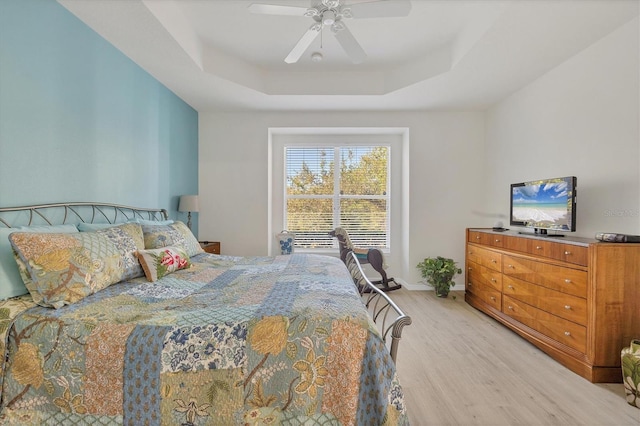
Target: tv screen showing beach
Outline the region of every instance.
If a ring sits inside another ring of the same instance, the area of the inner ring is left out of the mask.
[[[521,222],[526,226],[538,228],[565,230],[571,230],[571,207],[572,197],[570,185],[565,179],[555,179],[538,182],[532,182],[519,186],[512,187],[512,222]]]

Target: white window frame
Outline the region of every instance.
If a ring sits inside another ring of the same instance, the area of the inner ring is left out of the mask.
[[[391,238],[388,250],[383,250],[390,265],[397,264],[402,270],[411,271],[411,262],[408,256],[409,246],[409,129],[404,127],[271,127],[268,129],[267,172],[267,232],[265,236],[269,255],[280,255],[280,248],[276,235],[284,229],[283,191],[285,180],[283,145],[290,142],[318,146],[327,144],[327,141],[338,140],[351,143],[359,142],[365,145],[390,143],[393,151],[391,169],[391,207],[390,218]],[[325,249],[299,249],[295,252],[307,252],[337,255],[337,250]]]
[[[282,207],[283,215],[282,227],[286,229],[287,221],[287,200],[292,199],[332,199],[333,205],[333,226],[340,226],[340,201],[344,199],[380,199],[386,201],[386,237],[385,246],[380,248],[385,252],[389,252],[391,247],[391,222],[392,186],[392,165],[393,151],[392,144],[388,141],[381,141],[377,138],[373,141],[362,140],[357,141],[352,138],[344,139],[338,137],[333,140],[318,144],[307,141],[289,141],[284,143],[282,153],[284,166],[283,171],[283,180],[282,193],[283,203]],[[341,157],[340,152],[341,148],[358,147],[358,146],[373,147],[384,147],[388,148],[387,179],[386,195],[340,195],[340,175]],[[334,170],[334,187],[332,195],[308,195],[292,196],[288,195],[286,186],[287,174],[286,167],[287,163],[286,154],[287,148],[316,148],[321,149],[325,148],[333,150]],[[325,248],[295,248],[299,251],[312,252],[325,251]],[[332,250],[337,249],[338,243],[334,238]]]

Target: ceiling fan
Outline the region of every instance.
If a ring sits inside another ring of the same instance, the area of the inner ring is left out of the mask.
[[[411,0],[381,0],[347,5],[343,0],[312,0],[311,7],[285,6],[279,5],[254,3],[249,6],[249,12],[259,14],[311,17],[314,22],[304,34],[285,59],[285,63],[296,63],[302,55],[320,33],[324,27],[329,27],[339,43],[353,63],[362,63],[367,56],[363,49],[344,23],[344,19],[351,18],[357,19],[364,18],[397,17],[407,16],[411,9]]]

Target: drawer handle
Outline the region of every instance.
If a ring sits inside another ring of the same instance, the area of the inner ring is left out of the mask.
[[[572,280],[570,279],[566,279],[564,280],[566,284],[567,282],[567,284],[572,282]]]
[[[511,310],[515,309],[511,306],[508,306],[509,311],[510,310]]]
[[[500,242],[500,239],[495,239],[495,242]]]
[[[494,296],[490,296],[490,298],[492,301],[496,301],[496,297]]]
[[[496,282],[496,279],[495,278],[491,278],[491,279],[492,282]]]
[[[478,235],[477,234],[476,239],[480,239],[480,236]]]
[[[541,250],[543,248],[540,246],[536,246],[537,251],[538,250]]]
[[[570,305],[566,305],[563,307],[567,310],[570,310],[571,308],[571,306]]]
[[[491,259],[492,264],[493,263],[494,263],[498,262],[494,259]]]
[[[569,251],[565,251],[564,254],[566,255],[570,255],[573,254]]]
[[[514,266],[510,264],[509,263],[508,268],[512,268],[513,270]]]
[[[571,333],[568,331],[566,331],[564,332],[565,336],[571,336]]]
[[[510,289],[514,289],[515,288],[511,285],[508,285],[509,290]]]
[[[470,267],[468,267],[468,271],[472,271],[472,268]]]
[[[468,282],[468,286],[471,287],[472,285],[472,283],[470,282]]]

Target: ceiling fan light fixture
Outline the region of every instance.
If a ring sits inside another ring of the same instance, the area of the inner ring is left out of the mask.
[[[336,16],[334,12],[330,10],[326,10],[322,15],[322,22],[324,25],[329,26],[335,23],[336,21]]]
[[[323,56],[322,53],[318,52],[313,52],[311,55],[311,57],[312,61],[317,63],[322,61],[323,60]]]

